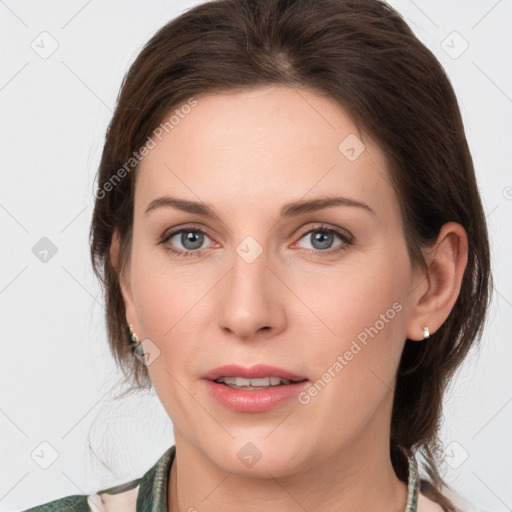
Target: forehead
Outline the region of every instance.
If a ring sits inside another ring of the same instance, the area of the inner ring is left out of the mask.
[[[280,86],[269,86],[238,92],[227,92],[195,96],[197,104],[193,107],[180,110],[180,105],[175,107],[166,119],[174,113],[173,122],[160,136],[161,140],[154,138],[156,144],[142,160],[137,171],[136,210],[141,210],[158,195],[171,194],[194,200],[251,208],[276,209],[289,200],[335,193],[372,203],[374,209],[388,209],[395,200],[382,151],[372,140],[362,135],[343,108],[336,102],[309,89],[299,89]]]

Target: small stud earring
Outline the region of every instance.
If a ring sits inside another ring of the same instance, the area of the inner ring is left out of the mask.
[[[132,331],[132,324],[130,324],[128,325],[130,333],[130,338],[129,342],[133,351],[136,349],[140,342],[136,333]]]
[[[429,335],[429,330],[428,326],[422,326],[422,328],[424,332],[424,339],[428,339],[430,334]]]

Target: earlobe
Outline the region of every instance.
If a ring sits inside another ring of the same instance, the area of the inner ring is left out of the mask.
[[[415,297],[408,325],[407,338],[414,340],[422,340],[435,333],[447,318],[457,299],[460,291],[462,280],[467,263],[468,253],[468,246],[467,235],[464,229],[460,224],[453,222],[447,222],[441,229],[435,246],[427,250],[424,254],[428,268],[427,285],[417,287],[418,292]]]

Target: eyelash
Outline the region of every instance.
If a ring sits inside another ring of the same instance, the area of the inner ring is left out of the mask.
[[[299,240],[303,238],[307,235],[313,232],[318,232],[335,234],[342,240],[343,244],[337,248],[325,250],[305,249],[317,257],[321,257],[326,255],[330,255],[347,250],[349,246],[353,243],[353,238],[349,236],[345,233],[325,225],[321,225],[303,233]],[[201,229],[195,226],[188,226],[163,235],[158,245],[163,244],[176,235],[185,232],[201,233],[207,236],[209,235]],[[176,250],[169,246],[165,248],[166,252],[169,254],[174,254],[181,257],[196,256],[202,256],[202,250],[184,251]]]

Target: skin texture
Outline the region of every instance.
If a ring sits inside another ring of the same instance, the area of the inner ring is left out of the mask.
[[[374,510],[397,512],[405,508],[407,488],[394,474],[389,453],[390,424],[395,376],[406,337],[423,343],[423,324],[434,334],[455,304],[467,258],[467,238],[463,228],[452,222],[444,224],[435,247],[423,252],[431,270],[428,278],[412,267],[406,247],[398,201],[391,185],[384,155],[373,141],[361,134],[339,104],[311,90],[271,86],[243,92],[197,96],[198,104],[145,156],[137,172],[132,253],[121,280],[127,320],[141,339],[149,339],[161,353],[148,367],[155,390],[173,423],[177,454],[170,476],[169,511],[234,511],[335,511]],[[311,401],[304,405],[293,399],[273,410],[261,413],[235,412],[220,405],[208,393],[200,375],[215,367],[233,362],[247,367],[259,363],[280,366],[316,382],[350,347],[359,334],[382,318],[398,302],[400,309],[366,344]],[[335,206],[289,218],[279,217],[284,203],[339,195],[366,203],[375,213],[354,206]],[[211,205],[219,220],[165,206],[144,214],[149,202],[166,194]],[[198,228],[206,232],[197,254],[184,257],[167,252],[168,247],[191,251],[179,234],[159,245],[162,236],[180,227]],[[351,133],[364,142],[365,150],[352,162],[337,147]],[[353,242],[349,245],[335,234],[322,245],[313,238],[322,224],[352,234]],[[247,263],[235,250],[250,235],[263,251],[252,263]],[[236,453],[249,441],[263,454],[251,469],[242,464]],[[118,244],[113,243],[111,253],[114,263],[118,257]],[[326,251],[340,247],[345,248],[329,256]]]

